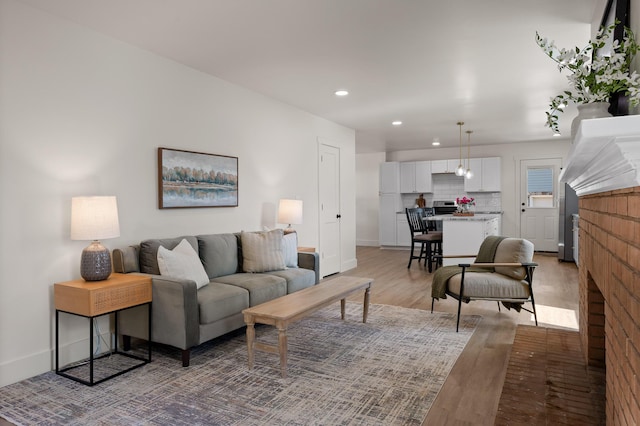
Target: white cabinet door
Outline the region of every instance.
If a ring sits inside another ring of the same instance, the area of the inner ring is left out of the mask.
[[[465,192],[501,192],[501,157],[490,157],[488,158],[473,158],[469,160],[469,164],[474,176],[470,179],[465,178],[464,185]]]
[[[401,198],[400,194],[381,194],[379,198],[379,244],[386,246],[396,246],[396,223],[397,213],[401,208]]]
[[[420,193],[429,193],[433,192],[432,181],[432,170],[430,161],[419,161],[415,163],[415,192]]]
[[[447,170],[447,160],[432,160],[431,163],[432,173],[445,173]]]
[[[447,160],[447,173],[455,173],[455,172],[457,168],[460,163],[460,159],[451,159]],[[464,165],[464,160],[463,163]]]
[[[464,178],[464,188],[465,192],[478,192],[482,191],[482,159],[478,158],[473,158],[469,160],[468,165],[471,169],[473,173],[473,177],[470,179]]]
[[[482,190],[486,192],[501,192],[501,157],[491,157],[489,158],[482,158]]]
[[[400,162],[400,193],[412,193],[416,192],[416,162]]]
[[[379,189],[380,193],[399,193],[400,187],[399,164],[398,162],[385,162],[380,164],[379,183]]]
[[[459,159],[450,159],[446,160],[431,160],[432,173],[454,173],[460,161]]]
[[[397,214],[396,228],[396,245],[402,247],[410,247],[412,239],[406,215]]]

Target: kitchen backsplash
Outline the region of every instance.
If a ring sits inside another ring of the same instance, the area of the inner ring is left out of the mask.
[[[426,206],[431,208],[434,200],[438,200],[453,201],[457,198],[465,196],[474,198],[476,203],[475,208],[476,211],[502,211],[501,198],[501,193],[478,193],[476,192],[469,194],[464,191],[464,178],[456,176],[455,174],[432,174],[433,193],[425,193]],[[402,194],[403,207],[412,207],[416,204],[415,201],[419,194]]]

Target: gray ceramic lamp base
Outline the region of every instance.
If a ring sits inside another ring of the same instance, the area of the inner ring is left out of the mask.
[[[111,257],[108,249],[102,245],[99,241],[93,241],[90,245],[83,250],[81,258],[81,265],[80,272],[83,279],[87,281],[97,281],[106,280],[110,275],[112,271]]]

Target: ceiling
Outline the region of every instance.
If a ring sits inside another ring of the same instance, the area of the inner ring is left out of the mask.
[[[552,133],[544,124],[548,100],[566,88],[566,79],[535,44],[535,32],[556,41],[560,47],[583,46],[589,40],[593,15],[599,16],[602,0],[482,0],[224,0],[21,0],[26,3],[95,30],[356,130],[356,153],[430,148],[433,138],[439,138],[443,147],[457,147],[459,142],[458,121],[465,121],[464,130],[474,130],[471,139],[473,145],[551,140]],[[576,107],[570,107],[560,118],[560,131],[567,136]],[[351,93],[342,99],[333,93],[344,88]],[[402,120],[402,126],[391,126],[393,120]]]

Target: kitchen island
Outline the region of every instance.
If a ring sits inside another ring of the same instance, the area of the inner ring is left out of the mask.
[[[496,214],[477,214],[473,216],[438,215],[429,217],[430,220],[442,221],[443,241],[443,256],[462,255],[470,255],[474,256],[478,253],[480,246],[486,237],[490,235],[499,235],[500,232],[499,227],[500,216]],[[456,265],[460,263],[473,263],[474,258],[443,258],[443,266]]]

